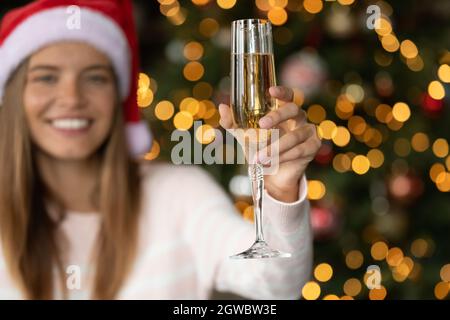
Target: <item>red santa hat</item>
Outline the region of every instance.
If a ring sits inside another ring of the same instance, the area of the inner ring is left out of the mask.
[[[137,104],[137,86],[139,67],[138,45],[134,23],[131,0],[37,0],[27,5],[8,12],[1,21],[0,30],[0,105],[3,99],[6,84],[10,76],[23,60],[38,50],[52,43],[62,41],[81,41],[89,44],[109,57],[118,80],[118,90],[123,103],[129,149],[133,156],[141,155],[149,150],[152,140],[152,136],[146,122],[140,119],[139,110]],[[79,25],[71,24],[70,17],[79,16]]]

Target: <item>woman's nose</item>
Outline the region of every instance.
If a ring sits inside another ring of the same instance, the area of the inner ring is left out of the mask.
[[[69,78],[62,81],[61,80],[61,84],[58,89],[60,90],[59,94],[60,100],[63,106],[72,108],[81,107],[83,103],[83,96],[82,92],[81,87],[76,79]]]

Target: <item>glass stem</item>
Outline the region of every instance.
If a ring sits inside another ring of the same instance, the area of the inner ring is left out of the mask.
[[[262,202],[264,187],[264,183],[263,166],[260,164],[249,164],[248,171],[252,186],[252,192],[254,207],[254,213],[256,233],[256,242],[263,242],[264,240],[263,232],[262,227]]]

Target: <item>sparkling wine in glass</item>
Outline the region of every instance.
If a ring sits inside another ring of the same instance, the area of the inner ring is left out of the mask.
[[[257,131],[253,137],[270,137],[270,130],[266,130],[268,134],[261,134],[259,126],[259,120],[270,111],[277,108],[276,100],[269,94],[269,88],[276,85],[272,39],[272,29],[269,21],[261,19],[245,19],[232,22],[231,82],[231,103],[233,120],[237,127],[249,131]],[[248,173],[252,186],[252,194],[254,206],[256,237],[254,244],[248,249],[241,253],[231,256],[234,259],[272,258],[279,257],[288,257],[292,255],[271,248],[264,239],[262,226],[263,210],[262,198],[264,190],[264,169],[262,164],[248,162]],[[253,141],[257,144],[261,141]]]

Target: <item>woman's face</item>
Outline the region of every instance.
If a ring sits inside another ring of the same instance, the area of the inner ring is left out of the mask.
[[[24,103],[26,118],[31,134],[31,138],[40,151],[54,158],[68,160],[80,160],[88,158],[98,149],[108,136],[112,125],[116,103],[116,86],[113,70],[109,59],[103,54],[87,44],[72,42],[61,42],[44,48],[34,54],[30,58],[24,94]]]

